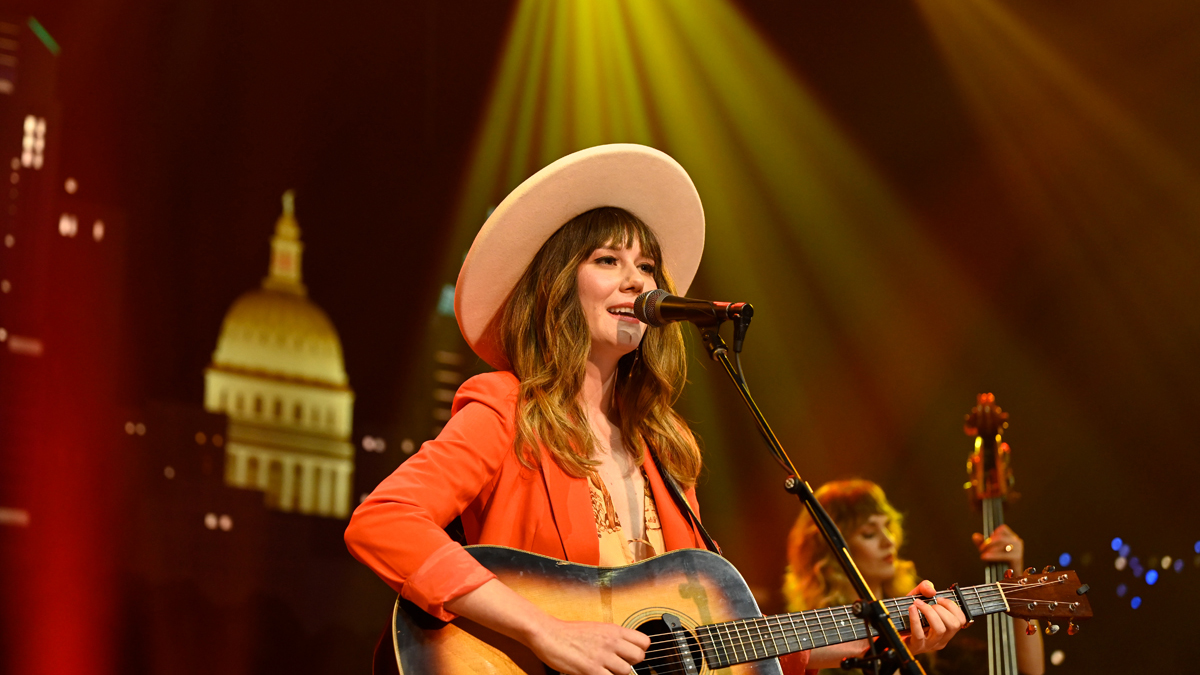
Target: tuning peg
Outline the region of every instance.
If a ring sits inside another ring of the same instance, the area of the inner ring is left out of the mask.
[[[1087,593],[1090,589],[1090,585],[1084,583],[1081,587],[1076,590],[1077,595],[1083,595]]]
[[[1035,567],[1030,566],[1023,571],[1023,576],[1029,576],[1037,573],[1037,571]]]
[[[1026,635],[1033,635],[1037,633],[1038,629],[1036,620],[1029,620],[1026,630]]]
[[[1068,634],[1073,635],[1077,634],[1081,629],[1072,619],[1068,626]]]
[[[1057,568],[1053,565],[1048,565],[1043,568],[1042,573],[1044,574],[1048,574],[1054,572]]]
[[[1057,625],[1048,623],[1045,628],[1044,631],[1046,635],[1053,635],[1057,633],[1061,628]]]
[[[1004,579],[1009,580],[1013,578],[1014,576],[1014,571],[1012,568],[1008,568],[1005,572],[1004,575]]]

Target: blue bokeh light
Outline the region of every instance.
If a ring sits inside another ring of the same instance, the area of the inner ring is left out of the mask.
[[[1174,563],[1173,568],[1177,573],[1182,572],[1184,565],[1183,559],[1177,559]]]
[[[1148,585],[1154,585],[1158,579],[1159,572],[1155,569],[1151,569],[1146,571],[1145,576],[1145,580]]]
[[[1138,609],[1141,605],[1141,600],[1140,596],[1134,596],[1131,601],[1131,607],[1134,609]]]
[[[1128,557],[1130,552],[1130,548],[1128,544],[1125,544],[1120,547],[1119,554],[1122,557]]]
[[[1066,567],[1070,565],[1072,558],[1070,554],[1065,552],[1060,555],[1058,559],[1060,567]]]
[[[1116,594],[1120,597],[1124,597],[1127,591],[1127,586],[1123,583],[1117,585],[1116,590]]]
[[[1194,552],[1200,554],[1200,541],[1197,541],[1194,545]]]
[[[1111,540],[1111,547],[1114,552],[1120,550],[1123,544],[1123,540],[1119,537],[1117,537]],[[1196,544],[1200,545],[1200,541]]]

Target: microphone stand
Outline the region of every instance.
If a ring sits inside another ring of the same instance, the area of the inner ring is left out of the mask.
[[[808,483],[800,478],[797,469],[777,438],[751,395],[739,369],[735,370],[728,357],[728,347],[718,332],[722,321],[714,319],[710,322],[696,324],[709,357],[721,364],[737,388],[754,419],[773,456],[789,474],[784,484],[787,491],[797,497],[808,511],[844,570],[858,596],[865,600],[854,603],[854,613],[866,623],[870,647],[867,655],[861,658],[847,658],[841,663],[844,669],[858,669],[878,675],[890,674],[899,669],[908,675],[924,675],[924,671],[902,639],[886,608],[874,595],[850,556],[847,543],[831,518],[817,499]],[[735,317],[735,348],[739,353],[753,313],[752,306],[746,305]],[[870,639],[871,629],[879,636],[885,648],[877,653],[876,641]]]

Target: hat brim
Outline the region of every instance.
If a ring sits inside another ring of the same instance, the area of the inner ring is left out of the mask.
[[[610,144],[585,149],[557,160],[523,182],[498,205],[479,231],[462,265],[455,289],[455,315],[463,336],[476,354],[496,369],[504,370],[510,367],[490,327],[537,252],[551,235],[573,218],[597,207],[619,207],[635,215],[653,231],[660,244],[664,264],[674,280],[677,292],[684,295],[695,277],[704,246],[704,212],[697,190],[682,165],[661,151],[637,144]]]

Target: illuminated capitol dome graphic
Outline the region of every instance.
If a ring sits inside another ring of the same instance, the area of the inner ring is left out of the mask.
[[[337,331],[324,311],[308,299],[301,277],[302,245],[292,191],[283,195],[283,212],[275,225],[269,273],[261,287],[242,294],[227,311],[210,367],[206,369],[205,409],[229,416],[225,479],[229,486],[264,491],[266,505],[277,510],[340,518],[348,516],[354,467],[351,435],[354,395],[349,386]]]

